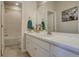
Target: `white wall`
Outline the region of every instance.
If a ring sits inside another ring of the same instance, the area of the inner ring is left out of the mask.
[[[36,12],[37,5],[36,2],[30,1],[26,1],[28,2],[22,2],[22,36],[21,47],[23,52],[25,47],[24,45],[26,44],[24,44],[25,40],[23,40],[24,38],[24,33],[27,29],[27,25],[28,17],[30,16],[32,20],[33,24],[34,27],[36,24],[36,14],[37,10]]]
[[[70,8],[72,8],[76,6],[79,6],[79,2],[77,0],[76,2],[72,1],[63,1],[59,2],[56,2],[55,6],[57,7],[55,9],[56,11],[57,24],[57,31],[61,32],[72,33],[78,33],[78,21],[72,21],[66,22],[62,22],[62,16],[61,12]]]
[[[26,25],[24,25],[26,29],[24,30],[27,30],[27,21],[29,20],[29,16],[30,16],[33,23],[33,26],[37,25],[36,24],[36,9],[37,7],[36,2],[29,1],[31,2],[23,2],[23,18],[25,21],[24,20],[25,24]]]

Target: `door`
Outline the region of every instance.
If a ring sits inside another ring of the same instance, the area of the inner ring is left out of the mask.
[[[1,9],[2,14],[1,12],[2,17],[1,21],[2,20],[1,22],[2,26],[1,24],[2,28],[1,26],[2,32],[1,30],[2,34],[1,33],[2,36],[2,42],[1,40],[2,44],[1,47],[2,45],[1,49],[2,51],[1,52],[3,53],[1,53],[3,56],[4,48],[4,26],[3,28],[4,24],[4,10],[5,12],[4,4],[5,3],[1,2],[2,6],[1,7],[2,11]]]
[[[1,37],[2,39],[1,34],[1,0],[0,3],[0,57],[1,55]]]
[[[54,13],[52,12],[48,12],[48,31],[50,32],[54,32],[55,30],[54,18]]]
[[[4,39],[3,36],[4,38],[3,29],[3,24],[4,12],[4,7],[3,2],[0,1],[0,56],[4,55],[3,54],[4,48]]]

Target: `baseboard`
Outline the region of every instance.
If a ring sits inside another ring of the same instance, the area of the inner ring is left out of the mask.
[[[14,39],[21,39],[21,36],[14,37],[6,36],[8,37],[4,37],[4,39],[8,40],[11,39],[9,40]]]

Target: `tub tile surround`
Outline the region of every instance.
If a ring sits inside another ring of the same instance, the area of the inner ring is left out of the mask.
[[[46,31],[37,33],[35,32],[26,32],[28,31],[25,32],[27,36],[28,34],[30,37],[34,37],[45,42],[50,43],[48,44],[53,44],[55,46],[63,49],[71,52],[78,55],[79,57],[79,42],[78,44],[79,40],[79,34],[74,34],[62,33],[56,32],[52,32],[52,35],[48,35]]]

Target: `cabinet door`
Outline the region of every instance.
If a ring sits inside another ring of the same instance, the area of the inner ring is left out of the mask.
[[[30,46],[29,48],[30,44],[30,40],[28,36],[26,34],[26,51],[29,51]]]
[[[28,38],[26,34],[26,50],[27,52],[28,42]]]
[[[29,36],[28,36],[26,40],[27,45],[26,46],[27,50],[32,57],[48,57],[49,55],[49,53],[43,49],[37,44],[33,41],[35,39],[33,38]],[[31,39],[32,39],[32,40],[31,41]]]
[[[26,36],[26,50],[27,52],[27,47],[28,43],[27,45],[28,41],[27,34]]]
[[[27,35],[26,38],[26,49],[32,57],[33,56],[35,55],[34,45],[34,42],[32,42],[31,37]]]
[[[51,46],[50,54],[51,56],[62,57],[79,57],[79,55],[75,54],[76,53],[72,53],[72,52],[62,48],[52,45]]]
[[[43,49],[38,45],[35,43],[33,42],[35,41],[30,40],[31,44],[30,45],[30,50],[31,48],[30,53],[33,57],[48,57],[49,56],[49,52],[48,52]]]
[[[34,49],[34,41],[33,43],[30,39],[29,48],[29,53],[31,56],[35,56],[36,52],[36,49]]]
[[[38,57],[49,57],[49,52],[48,52],[36,45],[35,46],[34,48],[36,52],[35,56]]]
[[[46,42],[41,40],[34,37],[30,37],[33,42],[45,50],[49,52],[49,46],[50,48],[49,43]]]

